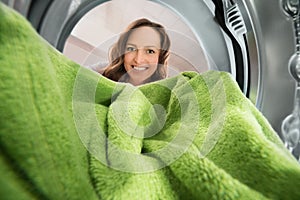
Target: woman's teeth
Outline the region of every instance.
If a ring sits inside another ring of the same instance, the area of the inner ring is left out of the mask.
[[[140,71],[146,70],[148,68],[144,67],[137,67],[133,66],[133,69]]]

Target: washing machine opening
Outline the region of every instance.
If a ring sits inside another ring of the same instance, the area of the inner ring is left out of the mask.
[[[171,41],[170,54],[168,62],[168,76],[173,76],[183,71],[196,71],[200,73],[217,67],[212,61],[208,62],[208,56],[199,39],[199,38],[181,16],[166,6],[153,1],[137,0],[130,0],[128,4],[124,4],[124,2],[114,0],[100,4],[86,12],[74,26],[64,43],[63,52],[65,55],[83,66],[91,66],[100,68],[106,66],[108,62],[108,53],[113,44],[116,42],[120,35],[125,29],[129,23],[141,18],[145,18],[160,24],[166,29]]]

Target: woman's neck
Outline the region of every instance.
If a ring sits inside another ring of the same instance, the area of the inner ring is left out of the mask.
[[[130,83],[135,86],[138,86],[144,83],[144,81],[136,81],[134,80],[130,79],[129,78],[128,83]]]

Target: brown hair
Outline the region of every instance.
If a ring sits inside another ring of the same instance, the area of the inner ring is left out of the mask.
[[[160,53],[158,62],[158,66],[156,71],[146,82],[156,81],[161,79],[166,78],[167,72],[166,74],[167,60],[169,56],[170,42],[169,37],[166,32],[165,28],[161,25],[144,18],[135,21],[130,24],[127,28],[120,36],[118,40],[112,47],[109,53],[109,59],[110,63],[103,72],[103,76],[115,81],[120,81],[125,82],[128,77],[124,65],[124,56],[125,52],[126,44],[130,35],[134,29],[146,26],[152,28],[158,32],[160,36]]]

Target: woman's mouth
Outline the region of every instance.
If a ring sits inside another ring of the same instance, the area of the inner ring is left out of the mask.
[[[143,71],[148,69],[148,67],[142,67],[132,66],[133,69],[139,71]]]

